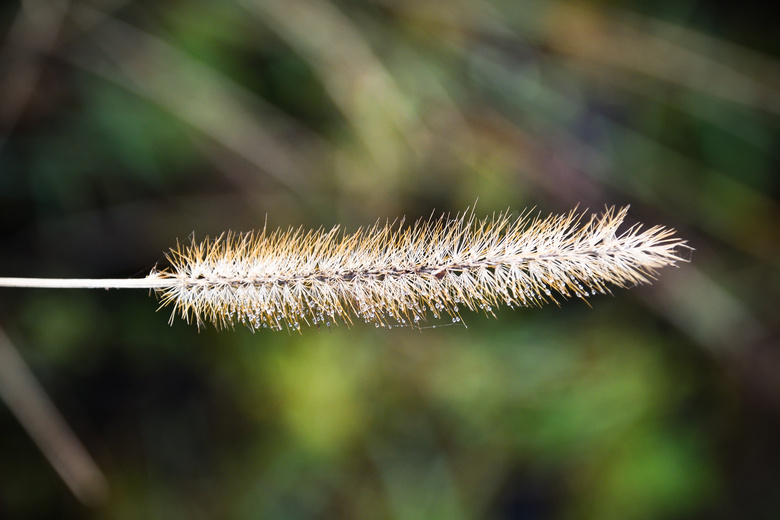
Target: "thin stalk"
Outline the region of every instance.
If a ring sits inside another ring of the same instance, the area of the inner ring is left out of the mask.
[[[0,287],[39,288],[51,288],[114,289],[157,289],[171,287],[176,283],[175,280],[162,278],[155,274],[145,278],[133,279],[71,279],[49,278],[6,278],[0,277]]]

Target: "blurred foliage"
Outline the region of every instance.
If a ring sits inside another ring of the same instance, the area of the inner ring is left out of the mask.
[[[358,226],[381,219],[463,210],[477,201],[477,213],[536,207],[544,213],[631,203],[631,220],[676,227],[695,249],[691,263],[662,273],[658,283],[583,303],[465,317],[467,325],[418,330],[339,327],[300,334],[198,331],[159,312],[143,292],[0,290],[0,323],[109,480],[107,500],[91,508],[76,501],[7,407],[0,407],[0,518],[268,518],[615,519],[774,518],[780,510],[780,350],[777,309],[780,305],[780,151],[780,68],[775,20],[764,11],[726,2],[478,0],[235,0],[229,1],[25,0],[0,7],[0,272],[3,276],[142,277],[177,240],[268,226]]]

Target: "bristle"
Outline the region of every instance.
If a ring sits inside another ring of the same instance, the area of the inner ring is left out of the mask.
[[[463,309],[493,314],[493,308],[503,304],[511,307],[537,305],[562,298],[584,298],[609,291],[609,286],[626,287],[651,281],[657,269],[685,260],[678,255],[685,242],[673,237],[673,230],[657,226],[643,231],[636,225],[618,236],[617,232],[628,210],[611,208],[582,225],[582,216],[574,212],[542,219],[523,216],[512,218],[507,212],[478,221],[471,212],[451,219],[420,221],[410,226],[379,223],[348,235],[337,228],[305,232],[301,229],[243,234],[228,233],[216,239],[174,248],[168,255],[173,270],[154,273],[175,283],[160,289],[163,305],[169,304],[189,322],[210,322],[221,328],[241,323],[254,330],[261,328],[300,330],[303,325],[327,326],[359,320],[379,326],[418,326],[429,318],[459,323]]]

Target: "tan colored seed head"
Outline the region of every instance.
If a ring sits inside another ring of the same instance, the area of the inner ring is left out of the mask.
[[[240,234],[228,233],[218,238],[173,249],[168,256],[173,269],[154,274],[176,282],[160,290],[163,304],[170,304],[189,322],[210,322],[221,328],[243,323],[253,330],[261,328],[300,330],[302,324],[316,325],[351,324],[356,319],[382,326],[417,326],[429,317],[460,321],[463,308],[490,314],[496,305],[528,306],[556,300],[556,296],[582,298],[609,291],[609,286],[626,287],[651,281],[657,269],[685,260],[678,255],[687,243],[673,236],[674,231],[659,226],[643,230],[639,225],[617,234],[628,210],[609,208],[600,216],[593,215],[585,223],[577,212],[543,218],[526,215],[515,218],[504,212],[478,221],[472,213],[405,226],[387,223],[361,229],[350,235],[337,229],[312,231],[294,230]]]

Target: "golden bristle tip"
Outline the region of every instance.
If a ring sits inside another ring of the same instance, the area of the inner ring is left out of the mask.
[[[405,326],[419,327],[429,317],[460,323],[463,309],[491,314],[494,307],[504,304],[510,307],[540,305],[558,296],[583,298],[608,291],[610,286],[627,287],[651,281],[658,269],[684,261],[680,251],[688,247],[685,241],[674,237],[674,230],[658,226],[643,230],[638,224],[618,235],[628,208],[612,208],[587,220],[577,211],[542,218],[525,213],[513,218],[508,211],[478,220],[472,212],[413,223],[379,223],[349,234],[338,229],[306,231],[299,229],[224,234],[217,238],[177,246],[167,254],[172,268],[152,274],[168,282],[157,289],[163,306],[172,305],[175,313],[200,326],[208,322],[222,329],[242,323],[250,328],[299,331],[303,325],[328,326],[360,320],[380,327]]]

